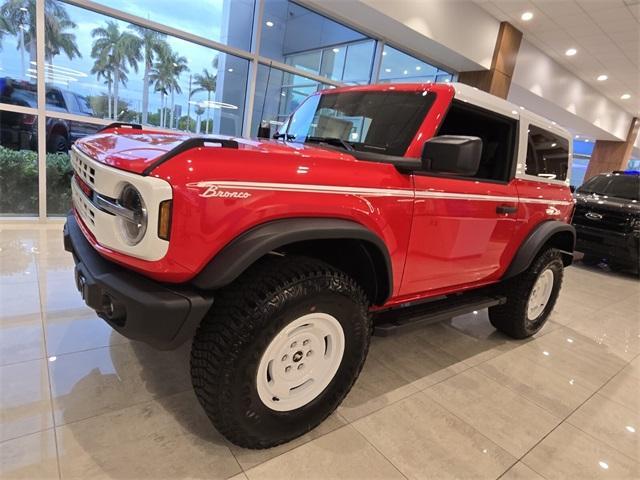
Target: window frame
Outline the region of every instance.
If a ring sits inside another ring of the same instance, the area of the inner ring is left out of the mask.
[[[527,148],[521,148],[519,153],[515,177],[519,179],[557,185],[570,186],[572,163],[573,165],[573,149],[572,138],[569,134],[557,127],[545,125],[542,121],[532,118],[525,114],[521,114],[520,123],[520,137],[519,139],[521,144],[527,146]],[[568,143],[568,160],[566,178],[562,180],[546,178],[535,175],[526,174],[526,161],[529,138],[529,127],[532,125],[538,128],[565,139]]]
[[[416,174],[414,175],[469,181],[492,184],[507,185],[515,178],[519,150],[521,122],[520,121],[484,107],[470,102],[463,101],[454,97],[451,102],[444,116],[432,138],[435,138],[440,135],[440,131],[448,114],[454,106],[459,107],[464,110],[468,110],[475,111],[484,115],[494,116],[511,124],[510,144],[507,148],[511,151],[507,153],[508,165],[505,166],[505,174],[502,179],[492,179],[449,174],[419,170],[412,173]]]

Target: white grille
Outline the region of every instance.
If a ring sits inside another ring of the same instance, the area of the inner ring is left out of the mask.
[[[93,187],[95,186],[95,169],[91,166],[82,158],[75,151],[71,151],[71,160],[74,171],[74,173],[84,180],[88,184]]]

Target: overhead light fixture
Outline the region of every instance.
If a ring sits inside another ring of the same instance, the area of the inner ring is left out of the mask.
[[[526,12],[525,12],[521,15],[521,19],[524,21],[530,21],[533,17],[533,13],[528,11]]]
[[[565,55],[568,56],[574,56],[577,52],[578,51],[574,48],[570,48],[566,50]]]
[[[388,73],[392,72],[391,71],[391,69],[389,68],[385,68],[385,72]]]
[[[557,142],[556,144],[555,142],[551,144],[551,146],[552,148],[557,146]]]
[[[624,93],[626,94],[621,95],[620,99],[625,100],[627,100],[632,97],[631,96],[629,93]]]
[[[339,53],[340,49],[339,51],[339,48],[334,48],[331,50],[335,53]]]
[[[230,73],[232,73],[234,71],[233,68],[229,68],[228,71]]]
[[[421,70],[421,66],[417,66],[414,68],[418,71],[420,71]]]
[[[578,139],[580,138],[580,135],[575,135],[575,138]]]
[[[387,52],[385,51],[383,51],[382,55],[385,56],[387,55]]]
[[[272,27],[274,26],[274,22],[270,21],[266,21],[265,24],[268,27]]]
[[[597,81],[606,81],[608,78],[609,77],[605,74],[604,74],[597,76]]]
[[[407,75],[409,73],[408,70],[404,70],[403,73],[405,75]]]

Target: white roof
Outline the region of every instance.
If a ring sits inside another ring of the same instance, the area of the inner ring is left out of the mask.
[[[518,120],[522,119],[535,124],[567,138],[571,139],[571,134],[565,129],[559,126],[553,121],[538,115],[508,101],[471,86],[461,83],[455,82],[451,84],[455,89],[455,98],[484,108]]]

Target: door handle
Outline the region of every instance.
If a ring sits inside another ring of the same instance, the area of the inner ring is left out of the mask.
[[[516,213],[517,211],[517,206],[501,205],[497,207],[496,208],[496,212],[499,214],[509,214]]]

